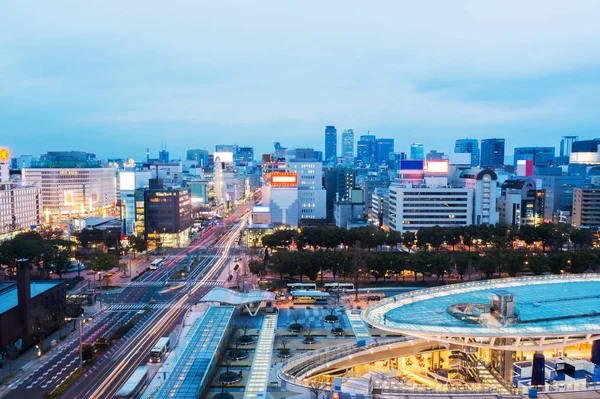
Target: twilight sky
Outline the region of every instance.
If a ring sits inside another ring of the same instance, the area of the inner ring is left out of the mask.
[[[324,125],[333,124],[339,129],[353,128],[356,136],[367,132],[396,139],[396,151],[407,151],[411,142],[422,141],[426,150],[451,151],[455,138],[505,137],[508,146],[558,145],[561,135],[600,136],[600,1],[580,1],[342,1],[113,1],[17,1],[0,3],[0,145],[10,145],[13,155],[70,149],[95,152],[102,157],[143,157],[147,146],[155,157],[162,141],[166,141],[172,157],[182,155],[187,147],[214,149],[214,144],[231,143],[255,146],[256,153],[271,152],[273,140],[288,146],[324,147]]]

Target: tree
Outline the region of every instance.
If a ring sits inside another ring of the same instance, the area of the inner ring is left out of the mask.
[[[309,389],[314,399],[320,399],[322,394],[325,392],[326,384],[325,382],[316,380],[311,380],[309,383]]]
[[[110,270],[118,265],[118,260],[114,255],[105,253],[101,251],[97,250],[92,253],[90,257],[89,265],[91,270],[98,271],[106,271]]]
[[[536,275],[541,275],[549,271],[550,269],[548,257],[543,254],[537,254],[532,253],[528,254],[525,262],[531,272]]]
[[[101,230],[95,228],[91,229],[86,228],[80,231],[76,236],[82,248],[88,248],[92,244],[100,244],[103,240],[103,235]]]
[[[575,247],[580,249],[584,248],[588,248],[592,245],[593,241],[593,231],[586,229],[575,229],[570,233],[570,237],[571,241]]]
[[[408,232],[404,232],[402,240],[403,245],[410,250],[414,247],[416,239],[415,233],[410,231],[406,231]]]
[[[142,238],[134,235],[129,235],[128,238],[128,244],[134,254],[134,260],[135,258],[136,253],[140,253],[147,250],[147,245],[146,241]]]
[[[286,358],[290,356],[290,349],[287,348],[287,346],[290,342],[291,341],[291,337],[283,335],[278,336],[278,342],[280,343],[282,347],[283,348],[279,350],[279,356],[282,357]]]
[[[252,274],[260,275],[258,276],[263,275],[266,271],[265,264],[261,261],[253,259],[251,259],[248,263],[248,265],[249,269]]]

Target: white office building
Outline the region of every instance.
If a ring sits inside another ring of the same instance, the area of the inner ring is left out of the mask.
[[[478,226],[481,225],[496,225],[499,221],[499,213],[497,209],[497,200],[499,193],[497,193],[497,176],[493,170],[489,169],[484,169],[474,168],[465,170],[461,173],[460,180],[460,187],[470,188],[474,190],[474,194],[473,223]]]
[[[384,225],[393,230],[401,232],[408,231],[416,231],[422,228],[438,226],[447,227],[465,226],[473,224],[473,188],[428,187],[423,185],[406,184],[395,182],[390,185],[385,206],[388,210],[384,215]]]
[[[36,187],[17,187],[14,185],[0,183],[0,240],[8,234],[27,231],[42,224],[42,207],[41,190]]]
[[[23,186],[36,186],[40,188],[42,194],[44,219],[48,221],[64,220],[89,215],[103,215],[109,211],[114,211],[116,203],[116,176],[114,168],[63,168],[57,167],[55,168],[27,168],[22,170],[22,176]]]
[[[298,199],[300,219],[326,219],[326,191],[322,186],[323,176],[322,163],[312,159],[291,159],[286,162],[287,171],[297,173],[298,181]]]

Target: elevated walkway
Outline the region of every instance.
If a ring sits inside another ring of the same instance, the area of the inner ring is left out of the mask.
[[[361,316],[361,310],[356,310],[346,309],[345,312],[355,336],[357,341],[364,340],[364,344],[370,344],[374,342],[366,325]]]
[[[267,386],[272,362],[271,357],[273,349],[277,325],[278,314],[267,314],[264,319],[258,341],[256,347],[255,354],[243,398],[246,399],[267,398]]]

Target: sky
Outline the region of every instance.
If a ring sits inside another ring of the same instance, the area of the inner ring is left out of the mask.
[[[287,147],[312,147],[323,151],[325,125],[336,125],[339,137],[344,129],[353,128],[356,136],[368,133],[395,140],[396,151],[408,151],[411,142],[423,142],[426,150],[451,151],[457,138],[505,137],[508,152],[515,146],[557,146],[563,134],[589,138],[600,137],[600,3],[596,1],[381,1],[137,1],[17,1],[0,3],[0,145],[9,145],[13,155],[25,154],[38,155],[50,150],[77,150],[94,152],[103,158],[131,157],[141,160],[148,146],[155,157],[164,142],[173,157],[183,156],[186,148],[204,148],[213,151],[216,143],[255,146],[255,153],[272,152],[274,140]]]

